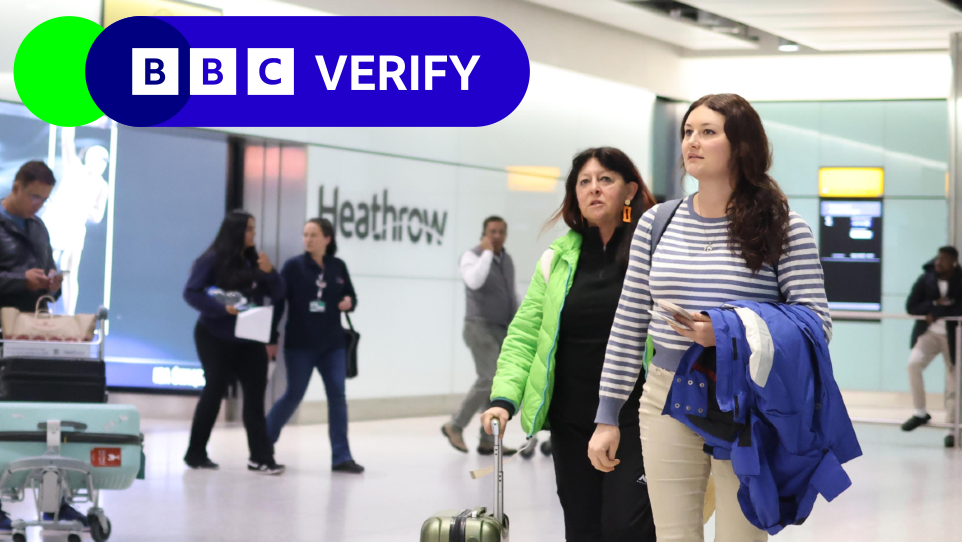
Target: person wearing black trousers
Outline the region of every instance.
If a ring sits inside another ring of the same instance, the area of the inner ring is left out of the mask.
[[[214,242],[195,262],[183,294],[185,301],[200,312],[194,335],[197,351],[205,373],[206,383],[194,414],[189,447],[185,457],[186,464],[193,469],[217,469],[218,465],[208,458],[206,446],[220,409],[221,402],[232,379],[237,378],[243,391],[243,421],[247,433],[250,456],[247,469],[261,474],[278,475],[284,471],[284,466],[275,463],[272,443],[268,436],[264,408],[269,359],[276,355],[278,313],[274,315],[270,345],[235,337],[234,330],[240,304],[263,306],[268,299],[275,305],[284,298],[284,286],[280,276],[264,253],[258,254],[254,248],[255,219],[244,211],[231,211],[224,219]]]
[[[599,403],[599,384],[607,344],[628,266],[628,251],[637,218],[655,202],[631,160],[619,149],[604,147],[587,150],[575,156],[566,184],[566,196],[555,219],[563,219],[571,231],[553,243],[541,259],[526,296],[508,330],[502,349],[492,391],[491,406],[481,417],[486,431],[491,432],[491,418],[499,418],[503,429],[512,415],[520,414],[524,431],[533,436],[540,428],[546,412],[558,494],[564,513],[566,542],[655,542],[655,531],[642,454],[638,416],[643,378],[634,388],[619,421],[623,437],[615,467],[604,473],[595,469],[588,458],[589,442],[596,428],[595,416]]]

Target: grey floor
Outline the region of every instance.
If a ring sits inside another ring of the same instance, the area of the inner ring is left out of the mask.
[[[369,469],[361,477],[330,473],[327,426],[287,427],[277,448],[278,459],[289,467],[281,477],[261,477],[246,471],[246,441],[242,427],[217,427],[209,448],[211,457],[223,465],[219,472],[188,471],[181,461],[189,430],[187,423],[145,422],[147,441],[147,479],[122,492],[105,493],[104,506],[114,525],[113,539],[119,542],[192,541],[288,541],[417,542],[421,521],[440,509],[490,504],[492,479],[471,480],[467,471],[491,464],[475,454],[462,455],[449,448],[439,431],[443,417],[356,423],[350,427],[354,456]],[[962,541],[962,452],[942,448],[943,431],[928,428],[907,435],[894,427],[860,425],[857,430],[866,455],[846,467],[855,484],[832,504],[820,500],[811,519],[803,526],[789,528],[776,538],[781,541]],[[512,541],[563,541],[562,511],[556,499],[552,462],[539,454],[529,461],[519,459],[506,467],[506,509],[512,519]],[[523,437],[515,423],[510,426],[508,444],[520,443]],[[29,511],[23,504],[7,508],[16,516]],[[706,528],[706,540],[713,539],[711,522]],[[30,541],[40,541],[39,533],[31,532]]]

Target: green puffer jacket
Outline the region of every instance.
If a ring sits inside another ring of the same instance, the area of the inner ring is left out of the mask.
[[[526,295],[509,328],[499,356],[497,370],[492,389],[492,405],[504,407],[514,416],[521,404],[521,425],[529,437],[542,429],[546,421],[554,386],[555,357],[561,312],[572,283],[580,255],[582,235],[570,230],[549,247],[553,252],[550,263],[549,281],[545,283],[540,260],[537,266]]]

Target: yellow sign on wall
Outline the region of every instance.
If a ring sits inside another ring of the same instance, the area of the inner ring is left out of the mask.
[[[103,7],[103,24],[105,28],[114,22],[131,16],[219,16],[223,14],[220,9],[177,0],[104,0]]]
[[[512,191],[535,192],[553,192],[559,181],[561,173],[560,168],[545,166],[508,166],[508,189]]]
[[[873,198],[883,197],[884,189],[884,169],[877,167],[827,167],[819,169],[819,193],[820,197]]]

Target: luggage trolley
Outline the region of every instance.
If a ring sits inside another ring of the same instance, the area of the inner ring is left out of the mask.
[[[0,401],[106,402],[106,390],[104,358],[105,354],[105,331],[108,313],[106,308],[100,306],[97,315],[93,341],[13,340],[3,340],[1,352],[3,367],[0,377]]]
[[[100,504],[100,490],[124,490],[143,477],[143,436],[140,432],[140,415],[134,406],[97,403],[24,402],[9,399],[0,403],[0,502],[22,502],[28,492],[34,496],[37,520],[13,520],[12,542],[26,542],[26,528],[38,526],[45,532],[66,535],[68,542],[80,542],[84,528],[80,521],[62,520],[58,515],[62,504],[92,504],[87,516],[91,536],[95,542],[105,542],[111,535],[111,524]],[[104,362],[104,325],[108,311],[100,308],[94,342],[2,341],[3,357],[29,363],[29,359],[71,361],[78,363]],[[43,386],[42,382],[32,383],[28,380],[25,387]]]

